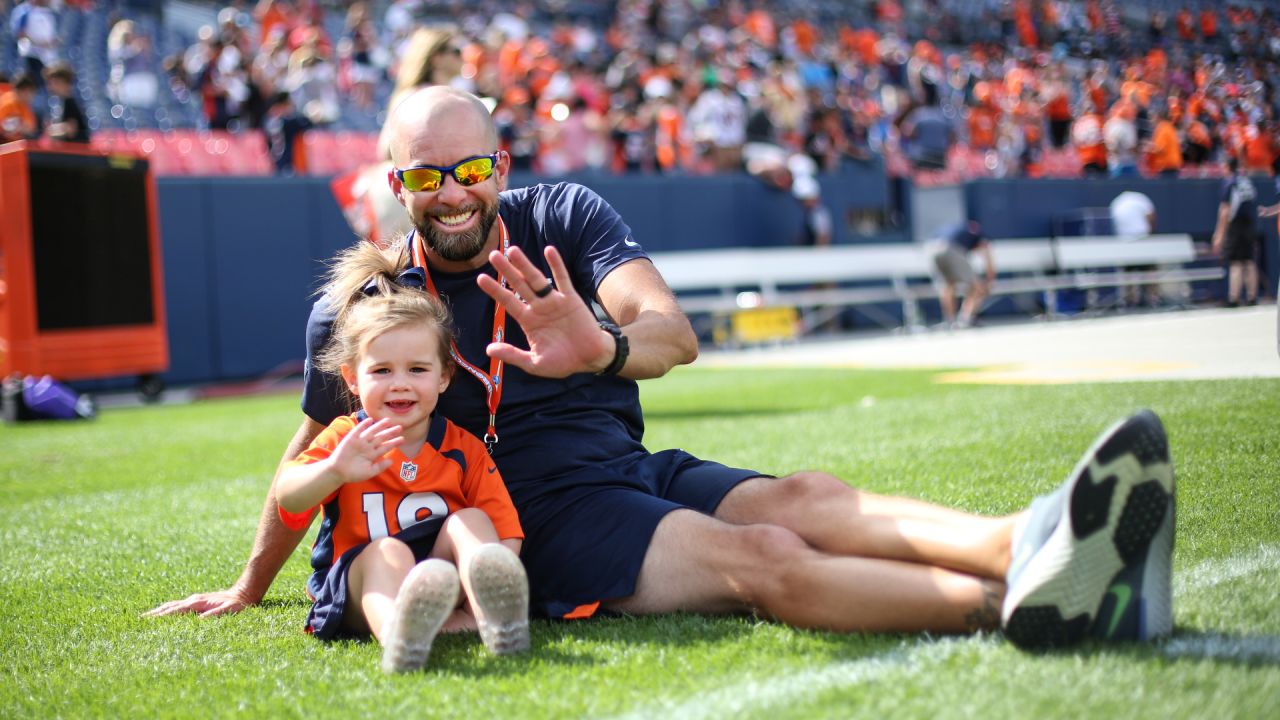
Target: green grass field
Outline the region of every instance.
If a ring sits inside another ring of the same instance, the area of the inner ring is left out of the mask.
[[[841,635],[796,630],[751,618],[658,617],[533,624],[533,652],[513,659],[487,656],[475,636],[439,639],[425,673],[387,678],[378,669],[379,648],[369,641],[322,644],[304,635],[306,555],[300,548],[261,606],[221,619],[139,617],[162,601],[231,584],[246,558],[267,482],[300,417],[295,396],[271,396],[111,411],[90,422],[0,427],[0,718],[87,717],[414,717],[529,718],[1094,717],[1280,718],[1280,380],[1025,387],[941,385],[922,372],[682,369],[644,385],[649,448],[682,447],[696,454],[774,474],[804,468],[827,470],[877,492],[905,494],[984,513],[1013,512],[1060,482],[1098,431],[1131,410],[1150,406],[1164,418],[1171,439],[1179,486],[1173,639],[1158,645],[1087,645],[1041,656],[1022,653],[995,635],[959,638]]]

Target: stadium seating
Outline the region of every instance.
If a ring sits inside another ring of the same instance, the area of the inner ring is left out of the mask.
[[[317,176],[331,176],[354,169],[378,159],[376,151],[377,134],[368,132],[311,130],[305,133],[302,138],[306,159],[307,174]]]
[[[92,132],[199,131],[208,129],[198,94],[168,76],[162,59],[179,58],[194,42],[197,27],[215,24],[218,10],[226,4],[212,0],[175,2],[162,0],[158,3],[126,2],[66,3],[60,7],[59,34],[66,55],[78,73],[77,88]],[[989,3],[943,0],[933,3],[902,3],[902,16],[886,26],[871,5],[830,1],[779,0],[768,4],[779,19],[801,15],[825,28],[846,24],[909,39],[930,36],[951,59],[970,51],[972,43],[1013,43],[991,19]],[[361,106],[344,94],[340,99],[341,114],[330,125],[307,132],[300,153],[306,174],[326,177],[374,159],[371,149],[391,90],[391,78],[384,75],[375,86],[372,103]],[[107,37],[116,19],[131,19],[154,41],[153,70],[160,82],[155,108],[133,108],[115,104],[108,96]],[[176,161],[157,161],[172,173],[263,175],[271,171],[271,162],[261,138],[242,130],[242,140],[205,136],[203,151],[183,142],[183,134],[177,137]],[[962,145],[952,149],[945,171],[914,172],[891,141],[882,149],[890,176],[911,177],[923,186],[962,182],[976,178],[1011,176],[1021,172],[1012,156],[972,151]],[[607,32],[618,10],[614,4],[571,0],[531,3],[526,19],[536,33],[546,33],[558,20],[577,19],[596,32]],[[1169,13],[1185,4],[1172,0],[1143,0],[1115,5],[1139,50],[1145,50],[1145,24],[1153,10]],[[1231,33],[1255,41],[1275,27],[1269,19],[1256,27],[1228,26],[1229,12],[1219,14],[1223,32],[1216,41],[1197,40],[1178,50],[1222,52]],[[1073,149],[1046,150],[1033,172],[1040,177],[1071,178],[1083,175]],[[1058,38],[1053,51],[1066,50],[1068,64],[1108,44],[1077,26]],[[13,73],[20,65],[8,23],[0,24],[0,72]],[[335,45],[345,32],[342,5],[325,4],[322,25]],[[430,22],[457,21],[458,3],[423,9]],[[1217,165],[1183,172],[1185,177],[1214,177],[1223,171]],[[1060,10],[1083,18],[1084,0],[1068,0]],[[1245,1],[1231,4],[1256,10],[1276,7],[1274,2]],[[516,5],[518,0],[495,0],[497,9]],[[42,93],[36,107],[47,108],[47,99]],[[1192,7],[1203,7],[1209,0],[1192,0]],[[939,40],[938,27],[948,28]],[[382,10],[373,12],[377,24]]]
[[[1067,147],[1059,149],[1048,148],[1043,152],[1040,162],[1042,177],[1053,178],[1077,178],[1083,176],[1083,170],[1078,154],[1075,149]]]
[[[92,146],[105,151],[127,150],[143,155],[152,163],[153,171],[160,176],[182,175],[231,176],[269,176],[274,172],[263,136],[259,132],[237,133],[183,129],[166,131],[154,130],[122,130],[106,129],[93,135]]]

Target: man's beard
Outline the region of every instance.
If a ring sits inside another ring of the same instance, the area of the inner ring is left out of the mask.
[[[489,205],[485,205],[480,208],[481,217],[478,223],[469,230],[459,233],[450,233],[442,231],[431,221],[432,213],[426,213],[420,222],[415,220],[414,224],[419,234],[425,241],[428,248],[447,261],[461,262],[470,260],[477,256],[484,248],[490,231],[498,215],[498,202]],[[464,208],[448,209],[444,214],[454,214],[471,210],[473,206]]]

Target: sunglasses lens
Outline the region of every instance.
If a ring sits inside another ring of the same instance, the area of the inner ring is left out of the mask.
[[[441,175],[439,171],[428,168],[413,168],[402,172],[401,180],[405,188],[412,192],[431,191],[438,189],[441,183]]]
[[[454,176],[458,183],[464,186],[472,186],[489,178],[493,171],[493,160],[488,157],[474,159],[458,166],[454,171]]]

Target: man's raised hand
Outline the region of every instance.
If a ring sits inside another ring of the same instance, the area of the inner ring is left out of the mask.
[[[518,247],[512,247],[506,256],[497,251],[490,252],[489,261],[506,280],[509,287],[505,287],[488,275],[479,275],[477,282],[482,290],[505,308],[508,314],[522,326],[529,343],[529,350],[524,350],[504,341],[491,343],[487,349],[488,355],[538,376],[558,378],[579,372],[596,372],[608,366],[616,347],[612,337],[600,327],[591,311],[574,290],[570,276],[557,250],[549,245],[544,254],[553,276],[550,280],[532,263]]]

